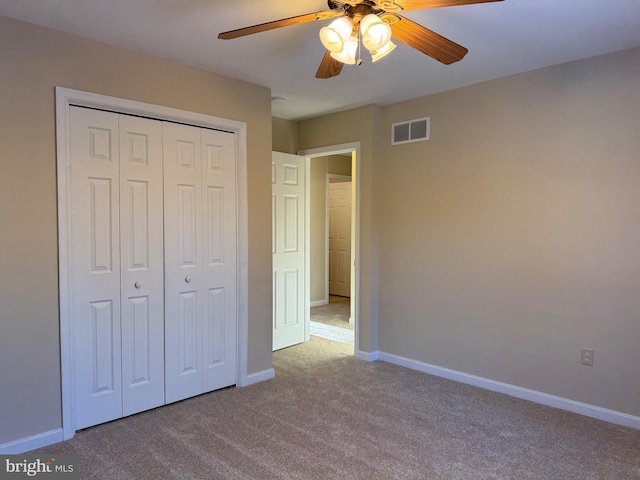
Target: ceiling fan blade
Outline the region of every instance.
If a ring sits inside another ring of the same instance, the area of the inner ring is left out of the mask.
[[[402,7],[402,10],[406,11],[437,8],[455,6],[502,1],[504,0],[395,0],[394,3]]]
[[[451,64],[461,60],[468,53],[468,49],[402,16],[397,15],[401,21],[391,24],[392,32],[392,36],[398,40],[445,64]]]
[[[340,74],[344,65],[344,63],[338,61],[331,57],[330,52],[327,50],[315,76],[316,78],[323,79],[331,78]]]
[[[336,10],[327,10],[318,12],[306,14],[288,18],[247,27],[221,33],[218,36],[219,39],[232,39],[244,36],[271,30],[287,26],[300,24],[320,20],[326,20],[343,14],[343,12]]]

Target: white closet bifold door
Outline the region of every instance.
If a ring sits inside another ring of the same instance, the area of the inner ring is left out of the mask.
[[[237,280],[236,257],[236,176],[235,135],[227,132],[202,129],[201,134],[202,141],[203,223],[204,248],[203,275],[204,300],[203,305],[203,352],[204,370],[203,387],[205,392],[227,387],[236,383],[236,347],[237,343],[236,310]]]
[[[78,107],[70,107],[69,242],[74,424],[75,430],[105,422],[236,383],[237,302],[235,134]]]
[[[163,227],[163,181],[162,122],[148,119],[121,115],[119,119],[120,159],[120,234],[121,256],[121,304],[123,416],[160,406],[164,403],[164,276]]]
[[[164,338],[162,164],[162,122],[77,107],[71,107],[71,183],[70,240],[73,344],[74,352],[74,428],[80,429],[152,408],[164,404]]]
[[[164,123],[165,241],[165,347],[166,357],[165,370],[167,403],[173,402],[203,393],[202,330],[202,222],[201,136],[199,128],[169,123]]]
[[[122,416],[120,303],[119,176],[118,114],[73,107],[70,113],[70,232],[70,282],[72,293],[72,343],[74,351],[74,428],[78,429],[112,420]]]
[[[235,384],[236,373],[236,232],[235,155],[235,134],[168,123],[164,123],[165,266],[165,305],[166,399],[168,403]]]

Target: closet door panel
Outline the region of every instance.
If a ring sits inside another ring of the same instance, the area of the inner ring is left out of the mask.
[[[202,171],[204,256],[203,269],[203,284],[205,299],[203,303],[204,317],[203,347],[204,355],[204,391],[210,391],[236,384],[236,230],[236,178],[235,135],[231,133],[201,129],[203,167]]]
[[[165,366],[166,402],[169,403],[203,393],[203,363],[202,340],[203,323],[202,266],[203,253],[202,230],[202,185],[201,136],[198,128],[164,122],[163,128],[164,167],[165,305]]]
[[[122,417],[120,302],[119,202],[118,115],[111,113],[75,107],[70,108],[70,208],[69,239],[71,303],[71,340],[74,353],[74,428],[79,429]]]
[[[121,115],[119,119],[120,159],[120,213],[122,350],[123,414],[129,415],[164,404],[164,272],[163,225],[163,173],[162,122],[135,117]]]
[[[74,428],[80,429],[235,384],[237,355],[236,174],[235,134],[78,107],[70,107],[69,244],[74,420]]]

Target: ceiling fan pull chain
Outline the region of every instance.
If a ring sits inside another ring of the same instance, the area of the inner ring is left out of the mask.
[[[361,37],[361,33],[359,30],[358,35],[358,56],[357,65],[361,65],[362,64],[361,51],[362,40]]]

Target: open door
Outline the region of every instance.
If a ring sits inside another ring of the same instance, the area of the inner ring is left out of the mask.
[[[273,350],[285,348],[305,341],[305,301],[306,295],[305,276],[305,157],[281,153],[272,152],[272,242],[273,264]]]

